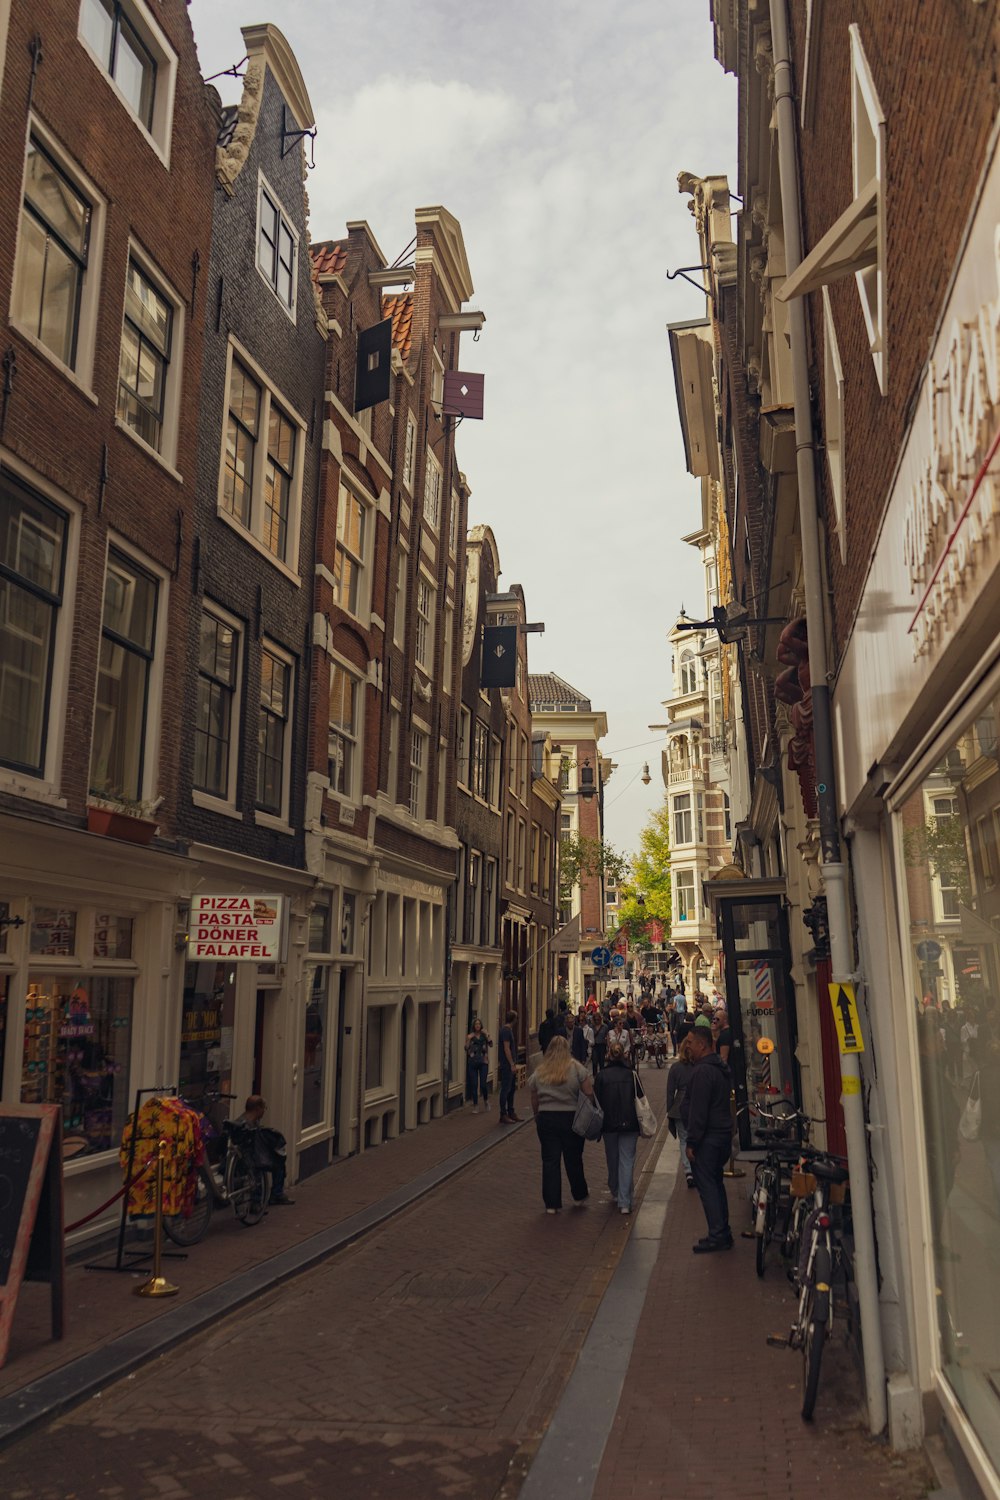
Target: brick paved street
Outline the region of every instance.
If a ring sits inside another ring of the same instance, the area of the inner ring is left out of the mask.
[[[586,1147],[591,1206],[550,1219],[541,1212],[536,1138],[529,1127],[489,1152],[404,1213],[313,1271],[280,1288],[0,1454],[0,1491],[6,1500],[254,1500],[287,1493],[299,1500],[437,1500],[511,1500],[555,1410],[632,1224],[604,1206],[601,1148]],[[621,1401],[593,1494],[599,1500],[790,1500],[794,1497],[918,1500],[930,1483],[920,1460],[898,1461],[864,1435],[856,1404],[843,1405],[843,1391],[854,1389],[846,1360],[831,1363],[813,1428],[798,1418],[799,1363],[795,1355],[765,1347],[764,1335],[787,1327],[790,1299],[777,1267],[762,1284],[754,1275],[751,1242],[739,1241],[732,1255],[696,1259],[689,1244],[702,1230],[698,1200],[681,1186],[672,1195]],[[486,1124],[470,1117],[430,1127],[399,1143],[400,1157],[425,1135],[424,1149]],[[393,1145],[374,1156],[369,1169],[394,1178]],[[737,1229],[746,1220],[738,1183],[731,1185]],[[656,1158],[642,1142],[645,1167]]]

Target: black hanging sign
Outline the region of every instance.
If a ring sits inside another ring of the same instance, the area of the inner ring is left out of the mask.
[[[510,688],[515,686],[518,643],[517,625],[505,626],[488,626],[484,627],[481,679],[481,685],[485,688]]]
[[[359,333],[357,348],[355,413],[360,412],[389,399],[391,378],[392,320],[385,320]]]

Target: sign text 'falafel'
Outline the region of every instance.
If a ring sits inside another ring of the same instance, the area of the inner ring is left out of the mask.
[[[199,893],[192,897],[188,955],[191,961],[217,959],[239,962],[275,962],[281,959],[284,897],[277,895],[224,895]]]

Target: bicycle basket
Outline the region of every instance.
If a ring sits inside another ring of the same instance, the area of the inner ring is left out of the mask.
[[[816,1191],[816,1178],[810,1173],[797,1170],[792,1172],[790,1180],[790,1193],[793,1198],[805,1198],[810,1196]]]

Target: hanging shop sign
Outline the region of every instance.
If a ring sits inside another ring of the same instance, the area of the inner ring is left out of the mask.
[[[188,936],[188,956],[191,961],[218,959],[234,962],[276,962],[282,959],[285,906],[285,897],[278,895],[231,895],[198,893],[192,899],[190,925]]]

